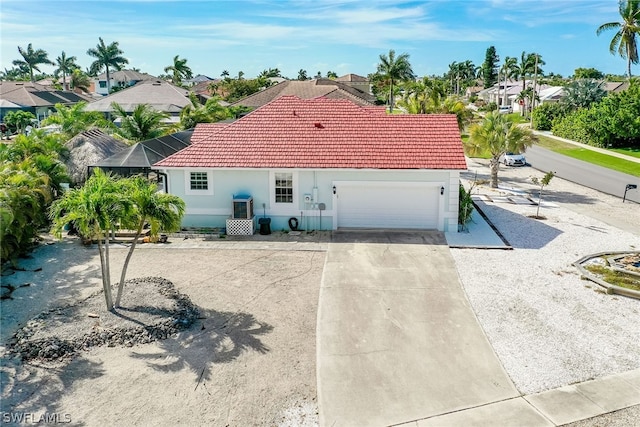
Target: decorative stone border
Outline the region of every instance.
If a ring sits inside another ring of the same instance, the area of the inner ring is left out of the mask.
[[[605,252],[600,252],[583,257],[573,263],[583,277],[584,278],[593,282],[605,288],[607,294],[617,294],[633,298],[640,299],[640,291],[630,289],[617,286],[609,283],[597,277],[582,266],[583,263],[590,259],[597,258],[604,258],[608,261],[611,255],[612,256],[627,254],[640,254],[640,251],[625,251],[621,252],[613,251],[609,251]],[[619,269],[618,271],[629,272],[628,270]]]
[[[84,300],[68,306],[52,308],[37,315],[15,333],[8,348],[10,354],[19,356],[24,361],[39,359],[45,361],[55,361],[72,357],[81,351],[100,346],[121,346],[130,347],[137,344],[143,344],[166,339],[178,332],[189,328],[195,321],[199,314],[198,308],[193,304],[188,296],[177,291],[173,283],[166,279],[158,277],[146,277],[127,280],[126,283],[152,282],[159,287],[159,293],[167,298],[175,301],[175,305],[169,316],[150,325],[138,325],[97,330],[85,335],[64,339],[54,336],[36,340],[31,339],[35,329],[45,324],[49,316],[61,309],[70,308],[82,303]],[[102,293],[101,289],[87,298],[92,298]]]

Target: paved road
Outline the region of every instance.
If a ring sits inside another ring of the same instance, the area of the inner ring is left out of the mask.
[[[459,280],[454,262],[442,233],[436,232],[337,232],[330,244],[324,269],[320,295],[317,333],[318,353],[318,395],[321,426],[373,426],[392,425],[487,404],[519,396],[490,345],[471,308]]]
[[[558,177],[562,178],[599,191],[619,197],[623,197],[626,184],[636,184],[638,189],[627,191],[627,199],[640,204],[640,178],[618,172],[552,152],[552,151],[537,146],[533,146],[527,149],[526,155],[528,163],[535,168],[545,172],[550,171],[554,171]],[[638,167],[640,170],[640,163]]]

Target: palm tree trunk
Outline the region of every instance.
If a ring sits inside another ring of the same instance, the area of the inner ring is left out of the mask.
[[[126,273],[130,260],[142,231],[144,224],[144,217],[140,222],[137,231],[130,248],[125,259],[118,288],[115,304],[116,309],[120,307],[120,303],[125,281]]]
[[[102,245],[102,235],[98,234],[97,238],[98,242],[98,247],[100,256],[102,276],[103,289],[105,296],[105,300],[108,310],[112,310],[113,306],[110,283],[109,278],[108,280],[109,272],[108,259],[105,255],[104,249]]]
[[[393,84],[393,79],[391,79],[390,86],[390,98],[389,96],[390,104],[390,114],[394,113],[393,112],[394,104]]]
[[[490,186],[493,188],[498,188],[498,176],[499,162],[499,158],[497,157],[492,157],[490,160]]]
[[[108,232],[105,236],[105,259],[106,273],[107,281],[106,285],[107,285],[108,296],[110,304],[109,310],[113,310],[113,299],[111,286],[110,271],[110,266],[109,243],[109,237]]]
[[[107,85],[107,97],[110,93],[110,77],[109,68],[108,64],[105,64],[106,71]]]
[[[507,105],[507,73],[505,70],[504,77],[504,91],[502,105]]]

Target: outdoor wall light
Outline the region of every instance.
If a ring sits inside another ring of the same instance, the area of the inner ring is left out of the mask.
[[[334,196],[336,193],[336,188],[335,184],[332,188]]]
[[[445,188],[443,187],[445,186],[441,186],[440,190],[440,194],[443,195],[444,195]]]

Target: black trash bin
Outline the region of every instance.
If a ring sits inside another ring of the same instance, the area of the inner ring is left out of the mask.
[[[260,227],[260,231],[259,231],[261,235],[267,235],[271,234],[270,224],[271,222],[271,218],[259,218],[258,222],[259,222]]]

